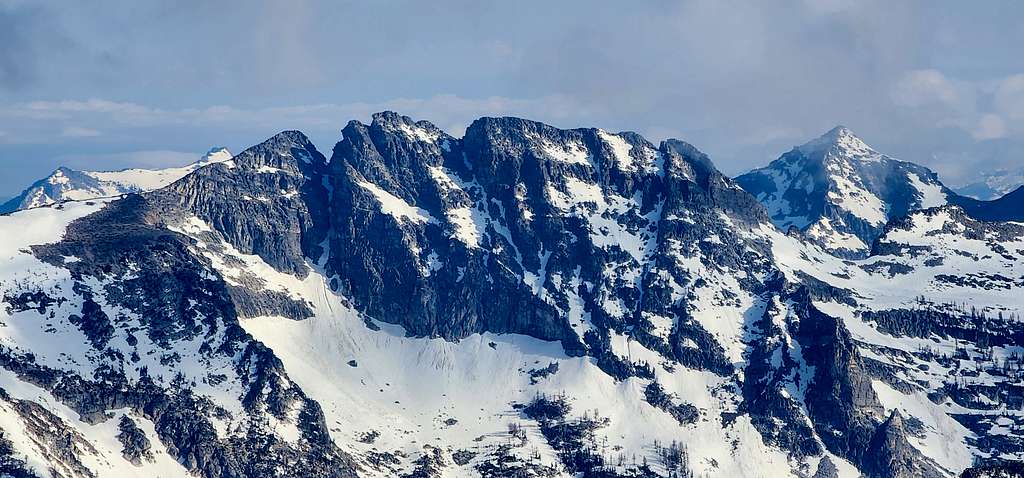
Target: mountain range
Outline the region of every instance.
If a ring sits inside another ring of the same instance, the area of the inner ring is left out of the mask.
[[[979,200],[994,200],[1006,195],[1024,185],[1024,168],[1017,169],[1000,169],[993,171],[981,173],[978,180],[966,185],[964,185],[956,189],[959,194]]]
[[[163,186],[78,200],[20,210],[0,217],[0,322],[0,472],[15,476],[189,476],[218,477],[481,476],[685,477],[696,476],[896,477],[1002,476],[1024,458],[1024,335],[1019,316],[1024,298],[1024,224],[991,217],[1015,219],[1017,200],[964,202],[927,169],[877,153],[841,126],[756,171],[732,180],[721,173],[706,154],[680,140],[651,143],[638,134],[587,128],[565,130],[520,118],[480,118],[458,139],[425,122],[387,112],[346,124],[328,159],[299,131],[284,131],[228,160],[205,163]]]

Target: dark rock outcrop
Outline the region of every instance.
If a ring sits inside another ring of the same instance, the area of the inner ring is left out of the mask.
[[[119,433],[117,437],[122,444],[122,455],[124,458],[137,466],[142,464],[143,460],[152,461],[151,443],[145,434],[136,424],[132,419],[125,414],[118,425]]]

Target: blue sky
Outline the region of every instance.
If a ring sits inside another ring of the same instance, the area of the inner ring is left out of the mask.
[[[693,1],[605,2],[583,1],[245,1],[64,2],[0,0],[0,181],[0,196],[10,196],[61,164],[83,169],[168,166],[190,162],[212,146],[224,145],[236,152],[283,129],[304,130],[327,155],[349,119],[367,120],[372,112],[388,109],[433,122],[457,137],[478,116],[517,115],[565,127],[589,126],[640,132],[655,141],[676,136],[707,152],[725,172],[735,174],[760,165],[837,124],[845,124],[882,152],[933,167],[951,184],[963,183],[979,170],[1024,164],[1024,26],[1024,3],[1013,1]]]

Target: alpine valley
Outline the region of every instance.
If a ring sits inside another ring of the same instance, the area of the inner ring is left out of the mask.
[[[160,172],[91,173],[60,170],[11,202],[0,228],[0,476],[23,477],[783,477],[878,477],[1021,476],[1024,445],[1024,189],[990,202],[959,196],[924,167],[880,154],[842,126],[735,180],[720,173],[706,155],[681,140],[653,144],[637,134],[554,127],[517,118],[480,118],[458,139],[429,124],[388,112],[374,115],[371,123],[349,122],[328,158],[299,131],[285,131],[232,157],[224,151],[188,167]]]

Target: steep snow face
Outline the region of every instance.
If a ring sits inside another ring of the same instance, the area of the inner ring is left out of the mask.
[[[231,153],[225,148],[217,147],[210,150],[198,161],[187,166],[155,170],[143,169],[129,169],[118,171],[81,171],[60,167],[49,176],[35,183],[15,198],[0,206],[0,213],[43,206],[58,202],[70,200],[86,200],[154,190],[164,187],[203,166],[231,161]]]
[[[765,168],[752,171],[737,178],[738,183],[765,204],[774,223],[784,230],[795,227],[807,233],[809,238],[832,252],[848,256],[865,256],[869,246],[890,218],[898,217],[912,210],[940,206],[947,203],[948,191],[931,171],[915,164],[899,161],[875,151],[845,127],[839,126],[820,137],[785,154]]]
[[[1024,185],[1024,168],[1017,169],[1003,169],[979,173],[978,177],[956,188],[957,193],[969,197],[985,201],[995,200],[1011,192]]]

